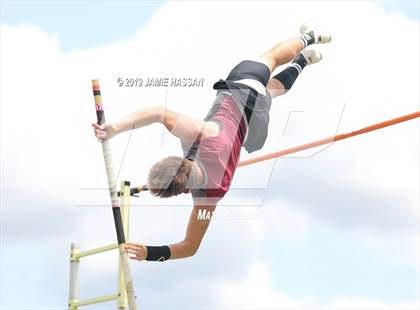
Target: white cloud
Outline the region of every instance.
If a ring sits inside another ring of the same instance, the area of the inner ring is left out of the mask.
[[[270,271],[266,268],[262,262],[257,262],[251,265],[246,278],[239,282],[226,282],[221,288],[223,300],[222,304],[222,308],[227,309],[294,309],[298,310],[317,309],[325,309],[338,310],[342,309],[367,310],[371,309],[380,310],[399,310],[397,309],[411,310],[418,309],[419,304],[399,303],[386,303],[378,299],[355,296],[350,296],[336,297],[326,303],[322,303],[317,300],[313,300],[303,297],[298,299],[287,295],[275,289],[270,281]]]
[[[224,308],[247,309],[288,309],[292,308],[295,309],[301,307],[297,303],[287,296],[272,289],[269,280],[269,275],[263,264],[257,264],[252,266],[246,279],[241,283],[226,284],[222,289],[224,296]]]

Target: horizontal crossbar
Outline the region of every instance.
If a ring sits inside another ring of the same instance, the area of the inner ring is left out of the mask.
[[[118,248],[118,244],[113,244],[109,245],[93,249],[80,252],[81,253],[76,254],[76,258],[79,258],[96,254],[112,250]]]
[[[118,299],[120,295],[120,294],[116,293],[118,294],[113,294],[101,296],[99,297],[82,300],[77,301],[72,304],[73,307],[77,308],[77,307],[89,305],[98,303],[105,302]]]

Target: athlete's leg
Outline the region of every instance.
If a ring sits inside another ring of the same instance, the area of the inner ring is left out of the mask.
[[[299,75],[306,66],[319,62],[322,58],[322,54],[313,49],[306,49],[296,56],[290,64],[283,70],[270,79],[266,87],[272,98],[282,95],[289,91]]]
[[[278,63],[283,65],[285,60],[293,59],[292,63],[282,71],[269,80],[266,88],[270,93],[273,98],[284,94],[290,89],[300,73],[301,73],[305,66],[319,62],[322,58],[321,54],[314,50],[302,50],[307,46],[316,43],[327,43],[331,41],[331,35],[323,35],[315,34],[315,31],[311,29],[306,25],[302,25],[300,31],[302,36],[296,39],[287,41],[290,44],[279,44],[263,56],[263,58],[268,58],[268,62],[272,59],[277,57],[277,60],[271,60],[272,65],[274,66]],[[299,40],[301,44],[300,49],[298,44]]]
[[[275,68],[283,64],[285,64],[293,60],[303,49],[309,45],[313,44],[322,43],[327,43],[331,41],[331,35],[320,35],[315,33],[315,31],[304,24],[301,28],[300,31],[302,35],[299,37],[287,40],[279,43],[267,52],[260,56],[255,60],[266,64],[269,68],[272,73]]]
[[[269,67],[271,73],[275,68],[283,64],[285,64],[293,60],[305,47],[302,40],[299,38],[294,38],[279,43],[267,52],[262,55],[255,60],[261,62],[265,64]]]

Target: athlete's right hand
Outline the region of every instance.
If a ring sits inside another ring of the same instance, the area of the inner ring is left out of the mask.
[[[95,135],[99,142],[103,142],[109,139],[110,139],[117,134],[116,126],[114,124],[105,122],[101,126],[96,123],[92,123],[92,125]]]

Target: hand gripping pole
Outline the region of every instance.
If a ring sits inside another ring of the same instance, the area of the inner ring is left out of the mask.
[[[126,252],[123,246],[125,242],[125,238],[121,213],[117,192],[110,148],[109,140],[102,142],[102,147],[108,183],[109,190],[111,201],[114,220],[119,248],[119,256],[123,270],[125,283],[127,292],[127,297],[130,310],[137,310],[136,299],[131,274],[128,257]],[[104,124],[105,120],[104,112],[103,110],[99,82],[98,80],[92,80],[92,86],[95,104],[98,125]]]

